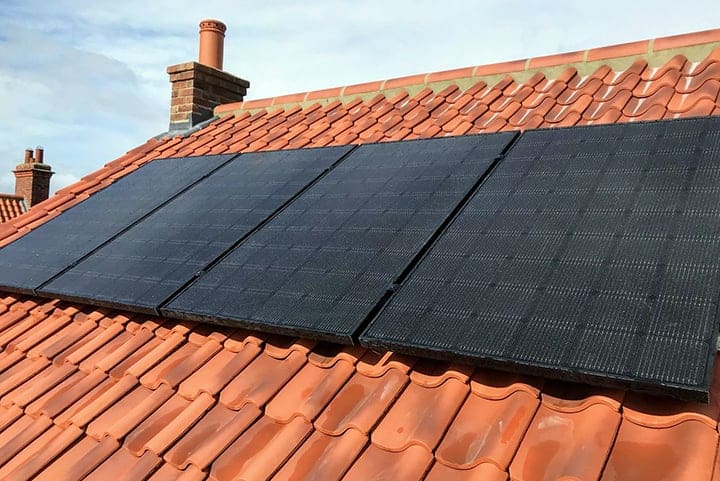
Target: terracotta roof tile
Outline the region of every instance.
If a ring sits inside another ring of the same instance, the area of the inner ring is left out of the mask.
[[[696,421],[686,421],[672,427],[656,429],[639,426],[627,420],[623,420],[601,481],[618,481],[628,479],[671,479],[675,481],[711,481],[713,474],[714,458],[718,443],[718,433],[703,423]]]
[[[268,480],[275,470],[287,460],[296,449],[311,432],[311,425],[301,417],[297,417],[285,424],[278,423],[268,417],[262,417],[230,446],[224,452],[213,464],[210,473],[210,480],[217,481],[227,481],[237,479],[248,481],[263,481]]]
[[[224,349],[219,352],[203,366],[198,369],[179,386],[179,393],[189,399],[194,399],[203,392],[214,396],[250,363],[260,353],[260,348],[254,344],[246,344],[239,353]]]
[[[440,463],[435,463],[425,479],[428,481],[444,481],[448,480],[459,481],[508,481],[508,475],[505,471],[501,470],[494,465],[485,463],[469,469],[457,469],[446,466]]]
[[[438,462],[455,469],[468,469],[484,462],[493,463],[505,472],[539,406],[539,399],[523,391],[517,391],[502,400],[489,400],[473,394],[468,397],[446,433],[436,452]]]
[[[435,449],[448,425],[460,407],[470,389],[467,385],[455,379],[449,379],[439,386],[430,388],[423,387],[413,383],[408,384],[404,391],[371,435],[373,443],[385,449],[393,451],[401,451],[412,445],[417,444],[423,446],[430,452]]]
[[[184,469],[191,465],[201,469],[207,468],[218,455],[222,452],[261,415],[261,411],[252,404],[248,404],[237,411],[231,410],[218,403],[214,408],[210,411],[171,449],[165,455],[166,461],[179,469]]]
[[[64,429],[57,426],[52,426],[19,452],[10,460],[0,468],[0,478],[15,481],[22,481],[31,479],[57,456],[69,447],[72,443],[83,435],[82,430],[73,426]]]
[[[346,481],[362,481],[383,479],[401,481],[417,481],[423,479],[424,475],[432,461],[432,455],[424,446],[413,445],[404,450],[397,452],[387,451],[371,443],[342,479]]]
[[[23,196],[8,194],[0,194],[0,223],[5,223],[27,212],[27,208]]]
[[[338,435],[351,428],[357,429],[364,434],[368,434],[372,428],[386,411],[408,381],[408,376],[396,369],[390,369],[379,377],[369,377],[358,372],[348,381],[342,389],[333,399],[315,423],[316,428],[330,435]]]
[[[184,470],[179,470],[170,464],[165,463],[149,479],[148,481],[201,481],[206,478],[207,474],[193,466],[191,466]]]
[[[598,480],[613,444],[616,431],[620,421],[620,415],[603,404],[593,404],[580,411],[570,413],[557,411],[543,404],[538,410],[510,466],[510,474],[513,479],[528,481],[569,478],[583,480]]]
[[[286,383],[302,366],[306,360],[305,356],[297,352],[293,352],[283,359],[277,359],[268,355],[264,352],[254,359],[252,363],[222,390],[219,400],[231,409],[239,409],[249,402],[258,407],[263,407]]]
[[[338,481],[355,460],[367,442],[367,438],[361,433],[354,429],[350,429],[338,436],[330,436],[316,430],[298,449],[295,453],[284,465],[276,475],[272,477],[272,481],[295,481],[316,479],[326,481]]]
[[[64,453],[60,457],[38,474],[36,481],[53,481],[60,480],[77,481],[81,480],[118,449],[119,443],[115,439],[107,437],[98,442],[90,437],[84,437],[79,442]]]
[[[149,451],[138,458],[126,449],[120,447],[114,454],[95,469],[88,477],[84,478],[85,481],[105,481],[109,480],[140,481],[146,479],[161,462],[161,459]]]

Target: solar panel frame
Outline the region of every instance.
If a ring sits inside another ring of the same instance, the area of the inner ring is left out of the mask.
[[[335,146],[322,148],[256,152],[239,155],[174,199],[152,213],[38,290],[40,295],[158,315],[157,308],[205,269],[289,202],[353,150],[354,146]]]
[[[145,164],[36,228],[0,249],[0,288],[6,291],[34,295],[39,287],[141,219],[233,158],[236,154],[157,159]]]
[[[707,398],[718,331],[717,314],[720,268],[720,242],[720,209],[712,207],[720,202],[720,118],[698,119],[526,131],[427,253],[358,339],[363,346],[482,365],[500,369],[699,400]],[[683,346],[682,356],[668,357],[672,346]],[[672,219],[662,232],[657,221],[664,217]],[[623,325],[623,315],[636,320],[635,324]],[[567,302],[581,294],[586,302]],[[686,263],[675,262],[687,251]],[[621,231],[611,229],[622,218]],[[696,317],[694,323],[679,315]]]
[[[189,318],[352,344],[355,332],[392,289],[393,284],[493,164],[517,134],[513,132],[480,136],[417,140],[395,143],[363,144],[323,179],[297,199],[274,219],[240,245],[160,310],[162,314],[170,317]],[[441,151],[450,149],[463,153],[460,158],[438,160]]]

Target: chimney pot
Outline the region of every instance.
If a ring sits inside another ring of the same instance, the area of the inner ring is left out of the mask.
[[[44,151],[45,150],[38,146],[35,150],[35,154],[34,159],[35,163],[43,164],[41,163],[43,163]]]
[[[200,22],[199,58],[199,63],[205,65],[221,70],[223,67],[223,56],[224,38],[227,26],[218,20],[208,19]]]
[[[215,106],[242,101],[250,85],[248,81],[233,75],[222,70],[223,56],[223,42],[226,26],[218,20],[203,20],[200,24],[200,43],[199,62],[190,62],[169,66],[167,71],[171,85],[170,117],[169,132],[173,133],[189,129],[213,117]]]
[[[26,149],[25,151],[24,158],[24,162],[25,164],[29,164],[33,163],[33,153],[32,149]]]

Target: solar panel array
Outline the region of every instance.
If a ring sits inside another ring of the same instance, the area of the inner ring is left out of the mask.
[[[715,350],[720,272],[720,119],[707,119],[531,131],[523,135],[361,338],[364,344],[444,357],[464,358],[556,377],[603,380],[643,388],[674,387],[691,393],[706,391]]]
[[[153,161],[94,194],[87,200],[71,208],[61,215],[42,225],[0,250],[0,286],[7,290],[26,293],[31,293],[41,285],[165,202],[231,159],[235,155],[219,155],[199,158],[183,158]]]
[[[75,266],[39,290],[40,294],[78,300],[90,300],[103,305],[152,312],[165,300],[225,251],[240,240],[349,151],[351,147],[343,146],[320,149],[308,149],[244,154],[236,158],[108,243]]]
[[[240,245],[171,302],[162,312],[170,315],[223,321],[347,342],[407,266],[503,151],[515,134],[502,134],[363,145],[270,222]]]
[[[720,117],[627,124],[619,124],[313,149],[153,161],[0,250],[0,285],[2,289],[166,315],[364,345],[566,379],[646,390],[699,399],[707,396],[718,331],[717,312],[720,290]]]

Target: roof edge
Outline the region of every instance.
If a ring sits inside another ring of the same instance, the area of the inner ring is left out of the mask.
[[[426,87],[438,92],[450,84],[456,84],[463,89],[469,88],[482,80],[491,87],[508,75],[521,84],[538,72],[551,79],[567,68],[574,68],[582,75],[591,73],[604,64],[615,70],[625,70],[635,61],[641,58],[647,60],[651,67],[660,66],[676,55],[684,55],[691,61],[701,61],[715,48],[720,46],[720,28],[632,42],[504,62],[406,76],[324,89],[219,105],[214,109],[214,114],[221,117],[246,111],[253,113],[273,107],[281,109],[299,105],[304,108],[315,103],[323,105],[339,100],[344,103],[358,97],[366,101],[380,93],[389,98],[404,90],[412,96]]]

